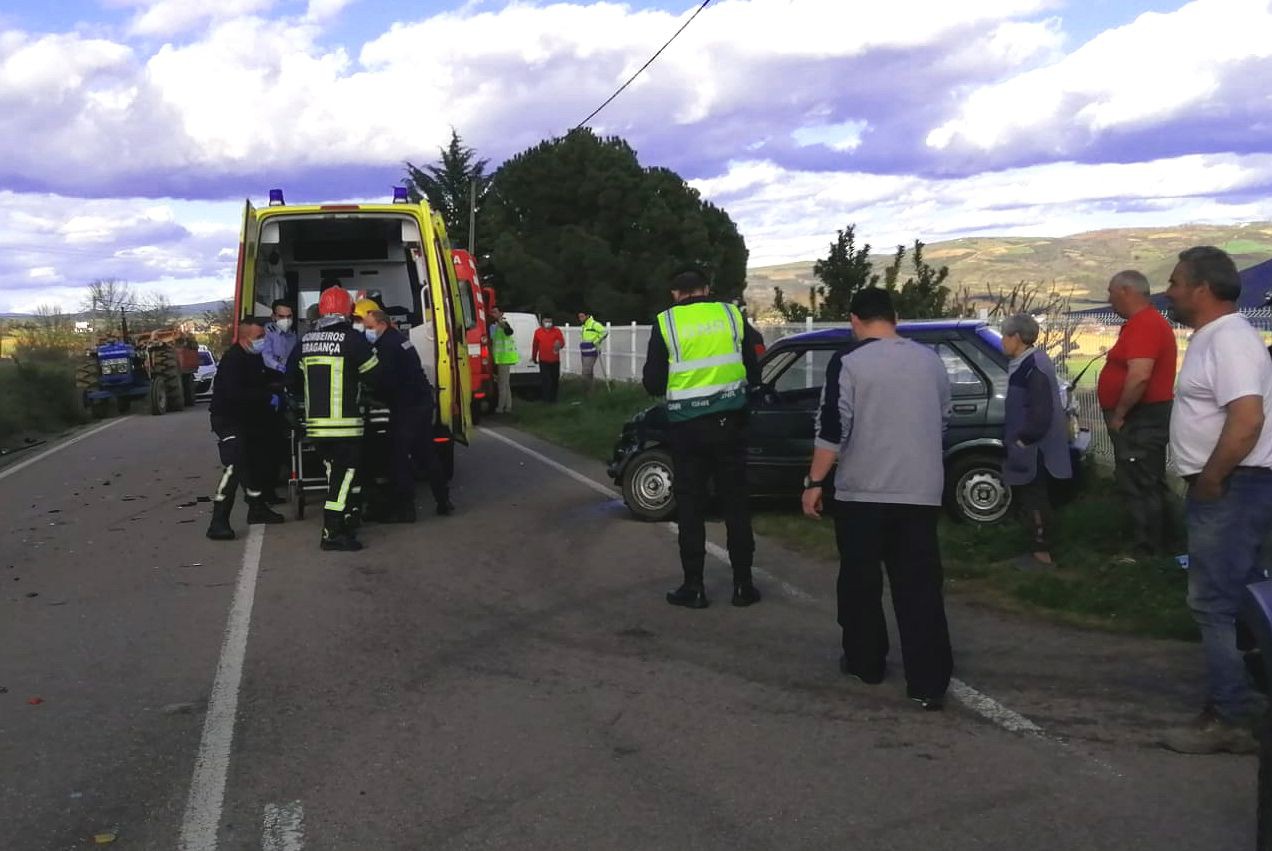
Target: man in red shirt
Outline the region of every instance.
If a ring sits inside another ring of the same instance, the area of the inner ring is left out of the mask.
[[[1173,328],[1151,302],[1149,282],[1139,271],[1129,270],[1114,275],[1108,286],[1109,301],[1115,312],[1126,320],[1099,376],[1098,396],[1115,450],[1116,481],[1131,518],[1136,554],[1148,557],[1166,552],[1173,532],[1174,498],[1166,482],[1166,459],[1177,365],[1177,344]]]
[[[544,317],[540,328],[535,331],[532,342],[532,362],[539,364],[541,380],[541,396],[545,402],[556,403],[560,384],[560,353],[565,345],[564,335],[560,329],[554,327],[554,321],[549,317]]]

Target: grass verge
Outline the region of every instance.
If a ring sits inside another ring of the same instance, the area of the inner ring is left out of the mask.
[[[1028,538],[1020,527],[1009,522],[992,527],[975,527],[943,520],[940,532],[949,590],[1010,611],[1040,614],[1056,621],[1117,632],[1196,641],[1196,630],[1185,603],[1187,573],[1170,558],[1130,565],[1115,564],[1123,548],[1122,507],[1109,481],[1093,475],[1079,499],[1057,510],[1055,555],[1062,567],[1051,574],[1022,574],[1010,566],[1010,560],[1027,549]],[[651,402],[639,386],[617,383],[608,391],[599,384],[590,399],[584,399],[579,381],[566,380],[557,406],[518,399],[512,416],[498,420],[597,459],[608,460],[624,421]],[[830,521],[814,522],[801,515],[791,499],[791,508],[757,504],[754,522],[756,532],[813,557],[833,561],[838,557]]]
[[[75,387],[74,374],[69,362],[16,361],[0,359],[0,447],[6,447],[20,436],[52,433],[85,421],[86,417]]]

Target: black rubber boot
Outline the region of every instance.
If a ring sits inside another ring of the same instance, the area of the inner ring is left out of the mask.
[[[284,516],[272,510],[263,498],[249,502],[247,521],[248,525],[279,524],[286,522]]]
[[[698,582],[687,581],[677,589],[666,594],[666,601],[672,605],[694,609],[706,609],[709,604],[703,584]]]
[[[748,580],[739,584],[735,582],[732,600],[732,605],[736,607],[746,607],[760,602],[761,596],[759,591],[752,581]]]
[[[236,535],[229,523],[229,518],[233,505],[232,501],[228,500],[220,502],[214,502],[211,521],[205,536],[212,540],[226,541],[235,539]]]
[[[325,512],[321,546],[322,551],[355,552],[362,549],[362,544],[347,530],[344,519],[337,512]]]

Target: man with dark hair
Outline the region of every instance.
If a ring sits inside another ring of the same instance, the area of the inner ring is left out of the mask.
[[[265,342],[262,356],[265,366],[281,375],[285,373],[291,353],[297,343],[294,310],[284,298],[273,301],[271,321],[265,326]],[[286,501],[277,494],[281,475],[290,453],[289,432],[281,396],[274,396],[273,404],[274,415],[271,420],[269,475],[264,483],[264,499],[268,504],[275,505]]]
[[[898,336],[896,313],[888,290],[872,287],[861,290],[851,302],[850,315],[855,342],[830,360],[817,421],[815,449],[802,500],[805,515],[820,520],[831,470],[837,468],[834,481],[835,529],[840,558],[838,582],[838,620],[842,630],[841,671],[870,685],[885,679],[888,638],[882,603],[882,565],[886,567],[902,648],[909,696],[927,710],[941,710],[952,673],[952,656],[942,592],[942,568],[936,531],[944,486],[943,436],[951,411],[951,390],[943,362],[930,348]]]
[[[675,305],[659,315],[651,330],[642,383],[651,396],[666,396],[673,465],[673,487],[677,502],[680,553],[684,578],[681,587],[665,595],[669,604],[701,610],[709,605],[704,583],[706,542],[705,515],[709,482],[714,479],[727,533],[727,547],[733,574],[733,606],[745,607],[761,601],[752,574],[754,543],[747,500],[746,473],[748,387],[760,384],[759,369],[753,348],[745,343],[744,319],[735,305],[709,299],[707,278],[698,271],[679,273],[669,284]]]
[[[1114,448],[1116,481],[1132,526],[1132,539],[1136,555],[1149,557],[1164,553],[1167,547],[1173,519],[1175,499],[1166,480],[1167,449],[1177,363],[1177,343],[1171,326],[1152,304],[1148,279],[1137,270],[1125,270],[1113,276],[1108,285],[1109,304],[1125,321],[1099,375],[1097,395]]]
[[[1254,753],[1259,749],[1250,725],[1261,715],[1264,701],[1251,687],[1237,640],[1237,617],[1246,584],[1263,579],[1262,564],[1268,531],[1272,526],[1272,365],[1260,335],[1236,309],[1241,290],[1240,276],[1231,258],[1219,248],[1203,246],[1181,252],[1166,294],[1174,315],[1194,330],[1180,371],[1171,426],[1171,447],[1177,468],[1188,484],[1186,507],[1189,559],[1189,605],[1200,630],[1208,675],[1208,701],[1202,713],[1191,725],[1168,733],[1163,744],[1181,753]]]
[[[266,505],[263,492],[270,479],[271,398],[282,390],[282,377],[265,367],[262,359],[265,331],[259,324],[245,320],[239,325],[236,342],[221,358],[209,410],[212,428],[218,439],[218,451],[224,471],[213,499],[212,517],[206,536],[213,540],[233,540],[235,535],[229,521],[238,488],[242,485],[248,507],[248,525],[281,523],[285,519]]]

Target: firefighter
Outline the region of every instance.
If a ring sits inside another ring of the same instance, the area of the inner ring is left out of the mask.
[[[319,302],[319,318],[314,328],[303,336],[290,359],[288,374],[293,392],[304,395],[304,417],[307,436],[327,466],[328,494],[325,504],[321,548],[327,551],[357,551],[363,547],[356,537],[360,490],[360,472],[365,425],[361,410],[362,385],[379,381],[378,357],[363,335],[352,328],[350,317],[354,306],[351,296],[338,282],[324,282]]]
[[[415,492],[415,469],[420,468],[429,480],[438,515],[449,515],[455,509],[449,498],[448,483],[437,462],[433,447],[434,390],[423,369],[418,353],[410,341],[390,323],[386,312],[374,308],[364,315],[366,337],[375,347],[383,375],[384,395],[390,411],[387,462],[391,502],[386,511],[377,512],[377,518],[386,523],[412,523],[416,521]]]
[[[281,377],[266,368],[262,355],[265,345],[265,329],[256,323],[243,322],[238,329],[237,342],[222,356],[210,404],[211,427],[218,439],[218,447],[223,473],[215,495],[211,522],[206,534],[211,540],[233,540],[236,535],[228,522],[238,487],[242,484],[248,506],[247,521],[249,525],[283,523],[284,518],[265,503],[263,489],[269,484],[273,409],[271,398],[281,390]]]
[[[702,610],[709,605],[704,586],[705,516],[709,480],[713,478],[727,529],[727,547],[733,573],[733,606],[749,606],[761,600],[752,578],[754,543],[746,491],[746,472],[748,387],[759,385],[759,369],[753,345],[749,344],[742,315],[735,305],[709,299],[707,278],[699,271],[685,271],[671,280],[671,292],[676,305],[659,315],[651,331],[642,384],[652,396],[666,396],[679,528],[679,545],[684,577],[683,585],[666,595],[669,604]]]

